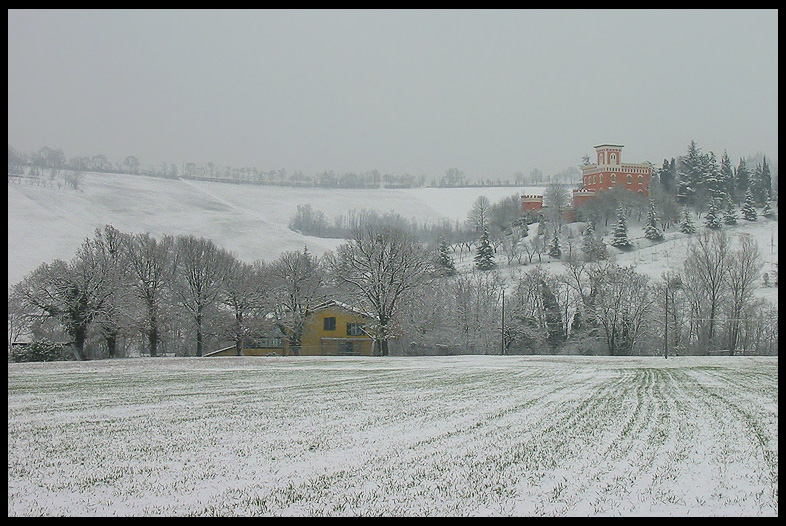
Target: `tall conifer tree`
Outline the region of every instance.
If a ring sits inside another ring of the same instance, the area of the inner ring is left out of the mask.
[[[622,207],[617,207],[617,222],[613,230],[612,237],[610,244],[618,248],[626,248],[630,247],[630,242],[627,236],[627,226],[624,211]]]
[[[687,234],[692,234],[696,232],[695,227],[690,217],[690,215],[687,209],[683,207],[681,220],[680,225],[680,232]]]
[[[749,221],[756,221],[758,214],[755,206],[753,194],[750,188],[746,192],[745,197],[745,201],[742,207],[742,212],[743,218]]]
[[[657,226],[658,220],[654,200],[650,199],[648,215],[646,220],[645,229],[645,238],[654,241],[658,241],[663,239],[663,234]]]
[[[488,229],[484,229],[480,239],[477,253],[474,259],[476,268],[479,270],[485,271],[490,270],[496,267],[496,263],[494,260],[494,250],[490,243]]]

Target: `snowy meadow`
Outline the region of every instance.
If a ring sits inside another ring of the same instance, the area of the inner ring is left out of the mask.
[[[776,516],[778,512],[778,357],[555,357],[468,356],[432,358],[260,358],[248,357],[133,359],[112,361],[8,364],[8,516],[112,515],[125,516],[187,515],[202,516],[262,515],[329,516],[615,515]]]

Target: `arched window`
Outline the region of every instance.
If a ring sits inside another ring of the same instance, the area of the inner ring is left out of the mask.
[[[613,185],[616,181],[616,174],[612,174],[611,177],[611,182]]]
[[[630,184],[632,183],[632,177],[633,176],[629,175],[627,177],[627,183]]]
[[[610,156],[610,164],[615,164],[616,160],[616,155],[615,153],[611,153]]]
[[[604,164],[604,153],[601,152],[599,155],[599,164]]]
[[[642,185],[643,183],[643,175],[639,175],[638,181],[639,185]]]

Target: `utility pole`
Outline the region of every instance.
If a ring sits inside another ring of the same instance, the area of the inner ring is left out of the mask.
[[[505,291],[503,287],[502,294],[502,320],[501,343],[501,355],[505,355]]]
[[[664,277],[665,303],[664,336],[664,358],[668,359],[668,303],[670,290],[677,290],[682,288],[682,283],[678,274],[672,276],[665,272]]]
[[[668,295],[669,297],[668,290],[668,283],[667,281],[664,287],[665,293],[665,308],[664,331],[664,358],[667,359],[668,357]]]

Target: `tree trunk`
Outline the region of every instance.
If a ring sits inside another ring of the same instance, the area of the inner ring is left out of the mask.
[[[156,357],[157,355],[158,334],[157,323],[157,315],[156,311],[155,306],[151,305],[150,308],[150,323],[148,332],[149,352],[151,357]]]
[[[202,315],[200,310],[196,316],[197,330],[197,343],[196,356],[201,358],[202,354]]]
[[[109,359],[110,358],[115,358],[117,350],[117,337],[116,332],[112,332],[105,337]]]
[[[154,324],[150,328],[148,332],[149,350],[151,357],[156,357],[157,355],[158,333],[157,329]]]
[[[73,341],[71,344],[72,351],[74,355],[77,360],[82,361],[86,360],[84,353],[84,342],[86,338],[86,333],[85,329],[81,328],[74,331],[73,335]]]

